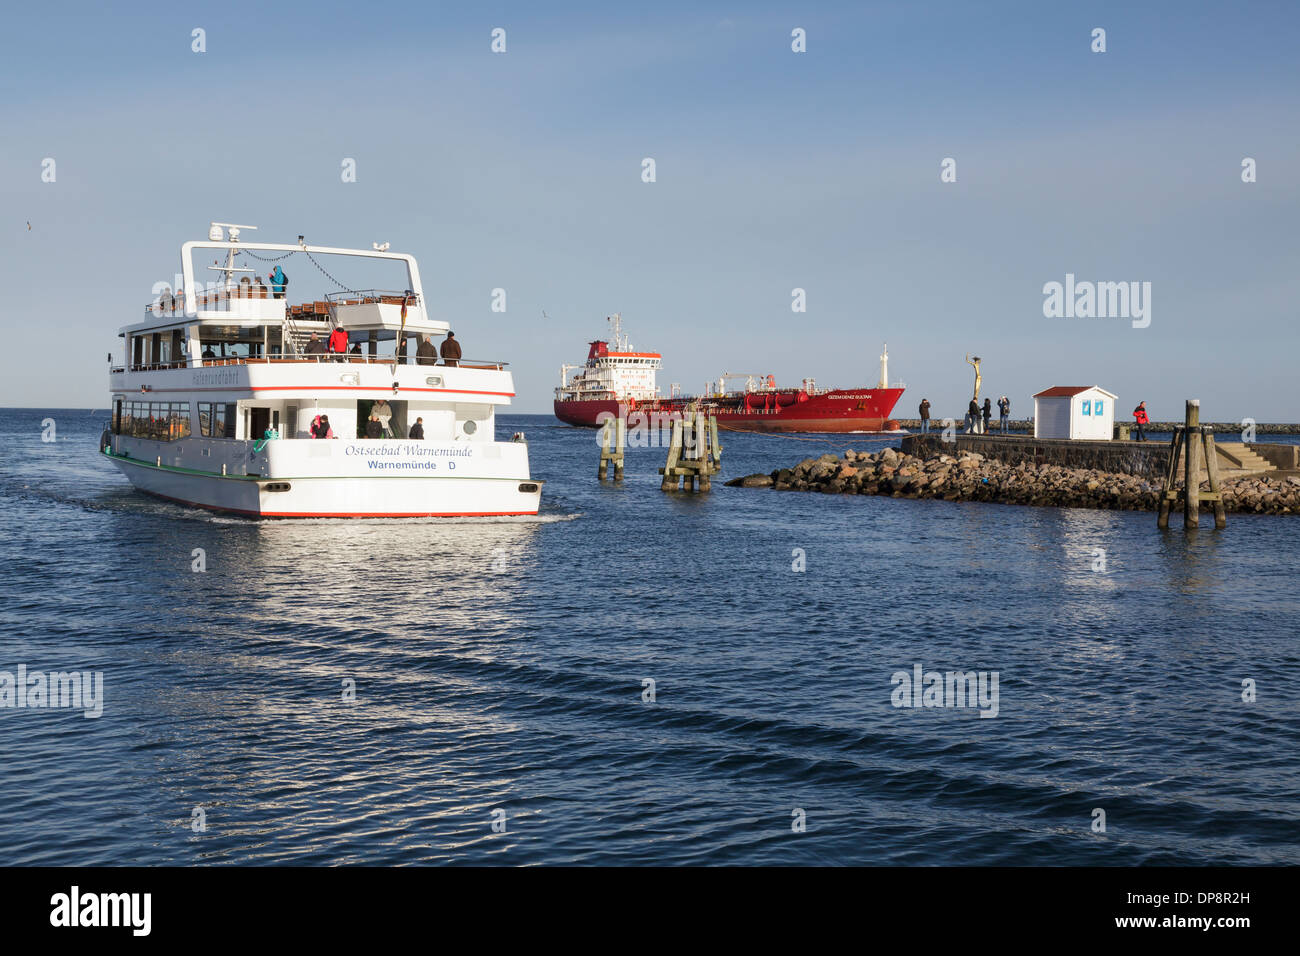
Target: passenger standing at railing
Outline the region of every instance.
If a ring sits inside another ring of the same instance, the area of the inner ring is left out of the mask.
[[[408,436],[409,439],[420,440],[424,440],[424,431],[422,423],[422,417],[417,417],[415,424],[411,426]]]
[[[430,336],[426,334],[417,346],[417,363],[421,365],[437,365],[438,353],[437,349],[433,344]]]
[[[323,355],[326,351],[325,343],[319,340],[317,333],[313,330],[309,341],[305,347],[305,353],[308,355]]]
[[[399,340],[395,355],[396,355],[396,364],[403,365],[407,363],[407,358],[408,340],[406,336],[402,335]]]
[[[259,276],[255,280],[255,284],[253,290],[253,296],[257,298],[267,298],[267,289]]]
[[[274,298],[281,299],[285,298],[288,281],[287,275],[283,271],[281,267],[277,264],[273,272],[267,276],[272,285],[272,289]]]
[[[340,327],[336,327],[331,333],[329,339],[329,352],[335,355],[335,361],[346,361],[345,356],[347,351],[348,339],[348,333]]]
[[[455,340],[453,332],[448,331],[446,339],[441,347],[441,355],[446,366],[457,366],[462,356],[461,345]]]

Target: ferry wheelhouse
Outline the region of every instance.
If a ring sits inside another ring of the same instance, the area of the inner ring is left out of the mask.
[[[360,518],[534,515],[539,509],[542,482],[530,477],[527,443],[521,433],[508,442],[495,440],[495,411],[509,406],[515,393],[506,362],[428,355],[453,334],[448,322],[429,316],[416,259],[376,244],[372,250],[338,248],[239,241],[242,231],[257,228],[214,222],[207,241],[184,242],[177,288],[164,287],[146,307],[143,319],[120,329],[121,353],[110,357],[111,420],[101,439],[101,452],[141,491],[183,504],[252,517]],[[397,289],[349,289],[334,280],[316,256],[338,269],[376,265],[399,279]],[[201,289],[194,278],[194,252],[219,249],[226,258],[208,267],[220,275]],[[293,293],[313,277],[329,278],[341,289],[305,300]],[[278,266],[290,276],[287,289],[274,284],[270,271]],[[330,337],[346,348],[322,354]]]

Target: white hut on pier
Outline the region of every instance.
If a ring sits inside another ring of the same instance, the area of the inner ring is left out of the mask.
[[[1116,395],[1096,386],[1055,386],[1035,394],[1035,438],[1085,440],[1111,440],[1113,433]]]

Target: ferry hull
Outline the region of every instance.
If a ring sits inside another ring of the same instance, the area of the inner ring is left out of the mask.
[[[486,517],[537,515],[543,482],[531,478],[392,476],[325,476],[285,478],[209,474],[171,467],[105,452],[104,454],[138,490],[179,504],[253,518],[353,518]]]
[[[897,425],[888,417],[904,391],[898,388],[878,389],[838,390],[815,395],[781,406],[774,400],[765,408],[745,408],[742,403],[716,403],[707,399],[699,403],[707,414],[716,415],[719,427],[740,431],[829,433],[870,432],[896,429]],[[694,399],[674,399],[625,404],[614,400],[554,401],[554,413],[558,419],[570,425],[592,427],[602,424],[606,417],[627,413],[631,424],[635,427],[637,414],[681,414]]]

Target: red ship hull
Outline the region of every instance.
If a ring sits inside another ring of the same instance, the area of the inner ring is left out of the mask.
[[[679,398],[627,403],[612,400],[555,400],[553,409],[557,418],[570,425],[594,427],[604,422],[603,412],[615,417],[625,410],[635,427],[637,414],[656,415],[680,414],[694,401],[709,415],[716,415],[719,427],[743,431],[833,433],[895,430],[898,424],[888,418],[904,390],[900,388],[872,388],[827,391],[811,395],[795,390],[760,391],[740,396],[728,396],[716,399]]]

